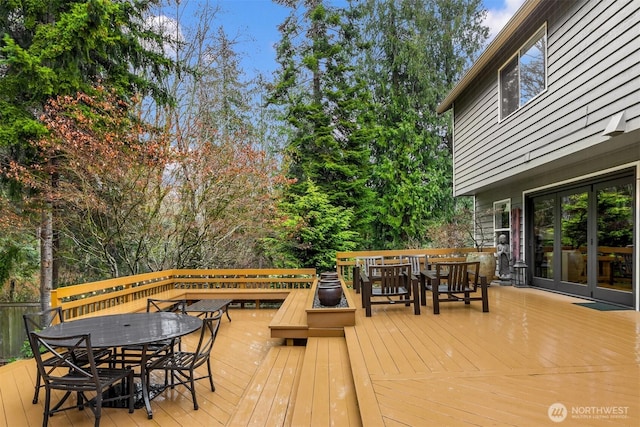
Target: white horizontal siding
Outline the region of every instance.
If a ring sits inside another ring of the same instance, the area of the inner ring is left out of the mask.
[[[521,36],[523,41],[536,31],[544,21],[548,22],[548,90],[508,118],[498,123],[498,102],[497,71],[504,61],[500,57],[475,85],[470,86],[455,102],[454,170],[456,194],[472,193],[499,180],[525,172],[535,164],[548,163],[573,152],[609,142],[610,137],[601,136],[611,116],[625,110],[628,126],[640,127],[640,0],[610,2],[604,1],[558,2],[567,9],[544,11],[548,14],[530,22]],[[505,61],[520,45],[514,43],[511,52],[503,52]]]

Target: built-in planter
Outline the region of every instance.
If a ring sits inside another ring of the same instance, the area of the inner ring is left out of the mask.
[[[307,314],[308,336],[344,336],[344,326],[355,326],[355,316],[356,306],[351,294],[346,288],[342,279],[340,279],[343,297],[343,301],[335,307],[328,307],[318,306],[316,296],[318,289],[318,281],[314,282],[310,296],[307,302]]]

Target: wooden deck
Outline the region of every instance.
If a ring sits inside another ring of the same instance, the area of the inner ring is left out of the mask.
[[[371,318],[358,317],[356,326],[345,330],[361,407],[378,407],[364,425],[439,425],[552,425],[547,412],[551,404],[563,403],[569,414],[563,425],[640,425],[640,313],[632,311],[600,311],[572,304],[584,300],[532,289],[491,286],[490,291],[490,313],[482,313],[479,301],[468,306],[452,303],[441,306],[441,314],[436,316],[429,309],[418,317],[402,306],[379,306]],[[590,411],[618,411],[625,412],[619,417],[584,413]]]
[[[345,337],[310,337],[306,346],[285,346],[285,338],[271,338],[270,324],[278,310],[231,309],[232,322],[224,320],[212,356],[216,392],[212,394],[204,383],[198,385],[199,410],[194,412],[188,393],[179,388],[153,400],[154,420],[147,420],[143,409],[130,414],[125,410],[105,408],[101,426],[218,426],[229,425],[299,426],[308,425],[420,426],[497,425],[525,426],[554,425],[547,414],[552,403],[561,403],[568,409],[567,419],[558,425],[577,426],[640,426],[640,313],[632,311],[600,311],[572,304],[583,300],[538,290],[493,286],[489,288],[490,313],[482,313],[480,303],[443,305],[439,316],[432,315],[431,304],[418,316],[402,305],[374,306],[372,317],[365,319],[362,308],[357,311],[355,326],[345,327]],[[31,404],[35,374],[34,361],[26,360],[0,367],[0,426],[36,426],[42,423],[42,403]],[[89,410],[56,414],[50,421],[50,426],[89,426],[94,422]]]

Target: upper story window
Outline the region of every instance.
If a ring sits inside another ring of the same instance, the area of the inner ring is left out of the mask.
[[[504,119],[517,110],[546,89],[547,63],[547,37],[545,24],[519,50],[499,71],[500,105],[500,119]]]

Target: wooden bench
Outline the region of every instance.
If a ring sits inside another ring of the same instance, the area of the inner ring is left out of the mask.
[[[151,295],[146,298],[139,299],[106,308],[98,311],[90,312],[78,316],[72,317],[75,319],[92,316],[101,315],[105,315],[140,312],[145,312],[147,308],[147,298],[166,299],[182,299],[184,293],[177,290],[170,290]]]
[[[315,269],[218,269],[216,270],[168,270],[118,278],[58,288],[51,291],[51,306],[62,307],[65,319],[87,316],[129,312],[146,311],[146,298],[195,300],[208,298],[217,299],[231,299],[235,301],[255,301],[258,308],[261,300],[284,301],[292,289],[310,289],[316,278]]]
[[[306,307],[308,303],[310,291],[306,290],[292,290],[270,322],[271,338],[286,338],[289,345],[293,344],[293,340],[307,338],[308,334],[307,314]]]

